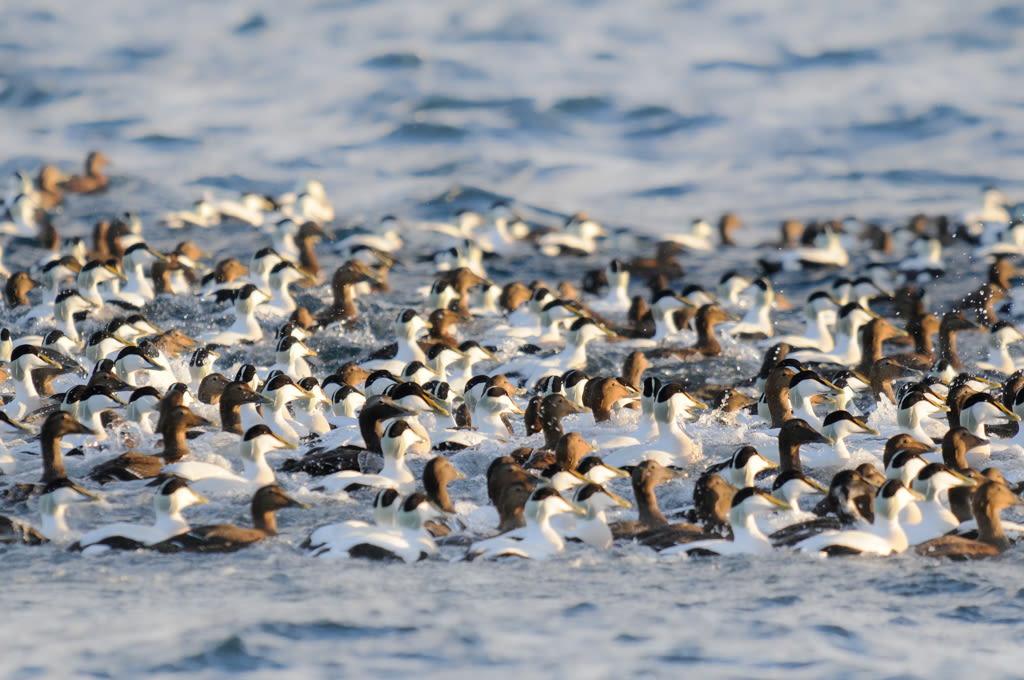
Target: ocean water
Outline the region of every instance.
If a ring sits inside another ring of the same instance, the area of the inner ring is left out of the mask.
[[[483,208],[505,196],[532,219],[549,225],[580,209],[627,234],[650,235],[734,209],[747,223],[737,238],[752,245],[774,238],[779,220],[857,216],[894,225],[919,212],[944,214],[972,206],[986,183],[1018,196],[1024,186],[1024,97],[1016,89],[1024,63],[1024,10],[1010,3],[610,2],[184,2],[160,4],[95,0],[85,9],[54,2],[7,2],[0,27],[0,176],[52,161],[70,172],[96,147],[113,159],[111,191],[97,197],[72,197],[56,224],[64,236],[87,235],[94,220],[132,209],[144,219],[148,243],[163,250],[192,237],[215,256],[246,259],[270,238],[244,225],[182,232],[157,227],[157,218],[208,193],[226,197],[245,190],[280,193],[309,178],[321,179],[339,215],[333,228],[374,222],[388,212],[404,218],[412,257],[393,273],[394,295],[360,302],[364,316],[352,330],[314,339],[322,371],[387,339],[395,310],[424,302],[416,291],[432,270],[415,259],[437,243],[417,227],[418,220],[445,220],[459,207]],[[450,563],[460,552],[446,548],[443,560],[407,565],[315,561],[296,549],[312,528],[366,514],[367,497],[334,498],[316,491],[314,480],[284,477],[285,487],[314,508],[280,513],[281,537],[229,556],[75,555],[54,547],[0,547],[5,677],[358,677],[664,676],[697,672],[714,677],[887,677],[1018,676],[1023,582],[1019,550],[982,564],[933,563],[911,556],[833,560],[781,553],[762,558],[667,560],[629,544],[603,554],[576,547],[551,562]],[[534,256],[491,266],[494,279],[579,280],[583,270],[647,247],[621,237],[590,259],[557,262]],[[451,487],[459,509],[476,529],[494,525],[481,485],[487,461],[506,448],[493,443],[451,458],[470,478]],[[141,486],[105,489],[105,502],[72,508],[69,523],[82,530],[114,520],[148,521],[151,495]],[[724,381],[754,373],[761,349],[730,341],[725,357],[694,368],[658,363],[655,372]],[[751,420],[727,428],[709,417],[691,428],[712,461],[747,440],[771,452],[771,439]],[[204,301],[164,300],[148,311],[153,319],[194,333],[227,322]],[[711,285],[727,267],[751,268],[760,251],[742,249],[682,258],[688,281]],[[938,307],[982,280],[985,267],[960,245],[950,250],[950,277],[932,289]],[[248,521],[247,500],[236,497],[185,511],[191,522]],[[210,432],[193,445],[197,457],[234,459],[235,438]],[[30,244],[11,240],[3,253],[9,268],[28,266],[43,254]],[[776,285],[794,300],[828,278],[782,277]],[[217,367],[226,374],[245,357],[270,358],[267,341],[227,355]],[[685,479],[658,492],[664,508],[677,507],[690,497],[693,483]],[[32,481],[38,474],[31,443],[13,443],[22,460],[15,481]],[[594,370],[614,370],[627,348],[594,348]],[[1019,451],[997,451],[995,460],[1013,480],[1024,477]],[[70,474],[78,478],[105,453],[67,461]],[[868,458],[882,440],[851,440],[855,455]],[[600,432],[583,415],[566,423],[589,434]],[[967,337],[963,353],[976,359],[983,339]],[[782,331],[801,327],[792,312],[778,317]],[[33,517],[33,505],[2,509],[7,514]],[[313,289],[299,299],[316,306],[325,289]],[[324,249],[325,271],[341,262]]]

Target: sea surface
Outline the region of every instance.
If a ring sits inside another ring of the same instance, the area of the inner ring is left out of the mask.
[[[1009,2],[614,2],[610,0],[496,2],[250,2],[93,0],[87,4],[6,0],[0,22],[0,178],[50,162],[76,172],[88,150],[101,149],[112,159],[110,191],[95,197],[72,197],[56,223],[63,236],[88,236],[95,221],[131,209],[143,218],[148,243],[165,250],[190,237],[216,258],[247,259],[270,239],[243,224],[182,232],[159,227],[158,218],[204,196],[230,197],[247,190],[279,194],[310,178],[321,180],[338,214],[330,230],[372,224],[389,212],[403,219],[412,257],[391,275],[396,292],[385,299],[360,299],[364,317],[350,331],[314,339],[320,374],[390,338],[391,319],[403,306],[421,307],[431,265],[415,261],[437,241],[417,225],[506,198],[534,222],[552,225],[581,209],[618,232],[597,256],[561,262],[535,256],[493,265],[492,278],[580,282],[584,270],[650,248],[637,240],[733,210],[746,222],[736,237],[747,246],[775,239],[780,220],[859,217],[890,226],[919,213],[950,213],[976,205],[982,185],[994,184],[1018,199],[1024,187],[1024,8]],[[459,550],[447,548],[442,559],[413,565],[315,561],[297,548],[313,527],[367,514],[367,495],[337,498],[315,491],[315,481],[298,477],[281,482],[314,509],[281,511],[279,537],[236,555],[70,554],[57,547],[0,547],[2,675],[10,678],[441,677],[788,677],[1019,677],[1024,628],[1024,557],[1019,549],[982,564],[935,563],[916,557],[836,559],[780,553],[761,558],[665,559],[631,544],[602,553],[576,546],[551,562],[458,563]],[[495,523],[481,486],[488,460],[505,449],[495,442],[451,458],[470,478],[451,487],[466,523],[483,531]],[[69,523],[83,530],[114,520],[149,521],[151,495],[143,486],[104,490],[106,501],[70,509]],[[691,427],[710,461],[749,441],[771,451],[771,440],[754,420],[725,424],[708,417]],[[147,311],[153,320],[194,334],[229,321],[205,301],[164,299]],[[760,251],[745,247],[683,257],[687,281],[712,286],[727,268],[751,269]],[[730,341],[726,355],[683,376],[722,382],[754,374],[761,349]],[[985,267],[960,246],[949,250],[950,276],[932,289],[938,307],[982,281]],[[191,523],[248,522],[247,500],[240,498],[186,510]],[[200,459],[235,460],[236,438],[209,432],[192,445]],[[28,242],[8,241],[3,256],[9,268],[26,267],[44,254]],[[267,342],[225,356],[217,367],[227,375],[246,357],[266,362],[273,350]],[[829,276],[779,278],[778,288],[797,301]],[[680,507],[693,491],[685,479],[658,492],[664,508]],[[1014,480],[1024,477],[1020,451],[997,451],[994,461]],[[627,348],[596,350],[594,370],[615,371]],[[850,440],[856,457],[876,455],[883,439]],[[67,462],[71,476],[80,478],[103,454]],[[37,460],[26,457],[15,481],[35,480]],[[964,338],[964,355],[977,360],[983,338]],[[300,302],[318,307],[327,289],[300,293]],[[794,312],[778,317],[783,331],[802,327]],[[325,246],[321,260],[328,273],[341,262]],[[566,424],[599,435],[587,415]],[[679,378],[679,367],[661,362],[654,371]],[[3,512],[34,519],[32,504]]]

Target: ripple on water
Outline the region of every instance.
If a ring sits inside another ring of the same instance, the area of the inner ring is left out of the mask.
[[[212,646],[205,652],[185,657],[178,661],[161,665],[153,668],[152,672],[182,673],[213,669],[231,672],[248,672],[262,670],[278,670],[284,667],[272,660],[251,652],[239,635],[231,635]]]
[[[411,626],[375,626],[357,625],[326,620],[319,620],[306,623],[282,622],[264,622],[258,626],[258,631],[295,641],[306,640],[359,639],[406,635],[416,632],[418,628]]]
[[[423,60],[417,55],[413,53],[403,52],[395,52],[378,55],[363,62],[363,66],[376,69],[410,69],[419,67],[423,64]]]

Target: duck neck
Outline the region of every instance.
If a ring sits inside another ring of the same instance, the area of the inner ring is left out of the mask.
[[[647,528],[666,526],[669,522],[660,509],[653,487],[638,488],[634,484],[634,493],[638,509],[640,523]]]
[[[988,544],[994,546],[1000,550],[1005,550],[1010,546],[1010,542],[1005,533],[998,515],[998,511],[994,511],[986,504],[983,512],[979,513],[976,517],[978,525],[978,540]]]
[[[554,449],[557,444],[559,439],[565,434],[562,424],[559,418],[555,417],[545,417],[542,415],[541,419],[542,429],[544,434],[545,440],[544,448],[550,449]]]
[[[962,363],[958,355],[956,344],[956,331],[945,329],[940,332],[939,344],[940,358],[948,362],[954,369],[958,371],[962,369]]]
[[[714,327],[707,323],[699,323],[697,330],[697,341],[694,347],[702,354],[706,356],[713,356],[721,353],[721,346],[714,332]]]
[[[243,476],[252,483],[262,486],[274,483],[276,479],[275,473],[266,460],[265,455],[263,451],[255,451],[249,456],[243,456]]]
[[[60,447],[61,437],[49,437],[44,433],[41,437],[41,450],[43,462],[43,475],[41,481],[43,484],[47,484],[57,479],[62,479],[67,477],[63,461],[62,453]]]
[[[164,446],[163,457],[166,463],[170,464],[179,461],[189,454],[187,439],[187,428],[183,427],[173,427],[169,426],[164,429],[163,436]]]
[[[275,510],[267,510],[261,511],[254,507],[252,511],[252,516],[254,528],[269,536],[277,535],[277,526]]]
[[[158,513],[154,526],[157,531],[168,536],[174,536],[189,530],[189,525],[182,515],[180,509],[175,508],[170,511],[165,513]]]
[[[780,436],[779,441],[780,473],[792,470],[802,474],[802,465],[799,450],[799,445],[788,441],[784,441]]]
[[[560,551],[564,549],[564,542],[560,534],[551,526],[550,519],[547,515],[541,514],[535,523],[527,522],[525,542],[538,542],[549,545],[556,551]]]
[[[738,525],[732,525],[733,537],[733,542],[738,545],[745,547],[747,551],[755,551],[762,550],[766,547],[771,550],[772,545],[770,541],[759,528],[753,515],[749,515],[744,518],[743,522]]]
[[[62,542],[68,539],[71,533],[66,521],[66,505],[57,505],[43,511],[41,518],[41,528],[40,533],[51,541],[58,542]]]

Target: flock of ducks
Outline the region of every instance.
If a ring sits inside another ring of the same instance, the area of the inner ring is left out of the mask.
[[[550,558],[577,541],[597,551],[636,544],[664,556],[723,555],[791,550],[824,555],[917,553],[926,557],[979,558],[1007,551],[1021,527],[1001,520],[1000,511],[1024,503],[998,467],[1024,454],[1024,360],[1010,349],[1024,334],[1013,322],[1020,292],[1013,257],[1024,254],[1016,207],[991,190],[975,210],[884,227],[850,219],[805,224],[786,220],[778,242],[742,244],[744,223],[732,213],[647,240],[577,213],[557,228],[531,223],[502,201],[485,214],[461,209],[447,222],[404,222],[389,216],[371,228],[331,230],[336,215],[321,185],[314,180],[283,196],[208,197],[162,217],[161,241],[178,228],[191,238],[164,252],[146,243],[143,220],[129,211],[93,225],[90,238],[60,238],[58,227],[82,194],[118,190],[103,173],[106,156],[94,151],[77,177],[45,165],[37,174],[15,173],[4,197],[2,226],[25,266],[5,272],[0,470],[5,474],[0,542],[56,545],[88,553],[122,550],[225,552],[244,548],[278,534],[277,510],[315,506],[337,508],[339,518],[295,540],[312,558],[427,559]],[[115,487],[118,499],[152,496],[153,524],[114,522],[79,532],[66,513],[73,504],[98,500]],[[225,510],[246,500],[252,525],[189,525],[188,507],[208,503]],[[715,286],[700,286],[685,271],[724,249],[747,269],[723,273]],[[199,247],[204,229],[248,229],[250,247],[214,255]],[[538,258],[551,258],[550,271],[581,271],[581,282],[522,281],[507,273],[537,266]],[[984,351],[960,355],[960,334],[984,336]],[[931,300],[949,278],[961,289],[955,300]],[[951,249],[972,268],[949,272],[942,254]],[[680,500],[685,487],[693,500],[663,512],[657,496]],[[391,343],[377,348],[369,328],[388,326]],[[346,349],[333,367],[322,358],[340,344]],[[175,320],[165,309],[198,311]]]

